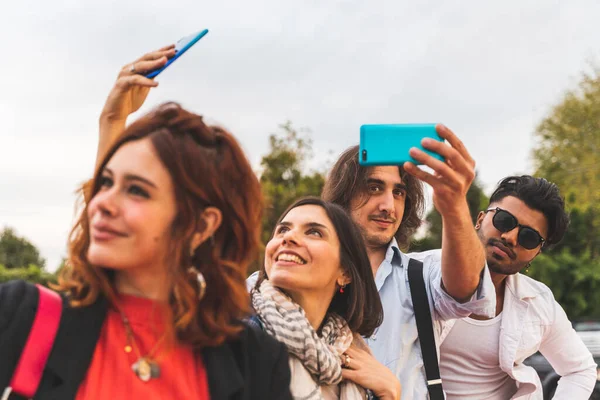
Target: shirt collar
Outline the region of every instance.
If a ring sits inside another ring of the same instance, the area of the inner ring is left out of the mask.
[[[402,254],[398,246],[398,244],[396,238],[395,239],[394,237],[388,245],[384,261],[393,265],[395,264],[394,261],[400,261],[400,264],[396,263],[397,265],[401,265],[401,254]]]
[[[401,253],[398,247],[397,241],[394,237],[388,245],[384,259],[380,265],[375,276],[375,281],[378,291],[381,290],[384,283],[387,278],[392,272],[394,266],[402,267],[402,262]]]
[[[505,284],[508,289],[513,295],[515,297],[521,300],[528,298],[534,298],[538,295],[540,291],[536,281],[522,274],[518,273],[513,275],[509,275],[506,279]]]

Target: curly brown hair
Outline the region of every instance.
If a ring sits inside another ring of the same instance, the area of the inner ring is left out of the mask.
[[[249,300],[245,282],[248,265],[258,254],[263,203],[259,182],[240,146],[233,136],[220,127],[205,125],[201,116],[188,112],[175,103],[166,103],[129,126],[112,146],[99,164],[93,179],[81,188],[85,201],[77,222],[70,235],[68,266],[62,271],[57,289],[67,293],[70,303],[74,307],[83,307],[94,303],[100,295],[106,296],[113,305],[117,305],[112,270],[90,264],[86,258],[90,241],[90,229],[87,210],[90,201],[99,190],[104,166],[124,143],[149,138],[159,158],[174,182],[177,214],[171,228],[168,264],[170,280],[169,308],[172,324],[168,324],[168,332],[180,342],[197,348],[217,345],[237,335],[242,328],[240,322],[249,312]],[[222,214],[222,222],[211,240],[205,241],[190,255],[191,241],[194,234],[206,229],[200,215],[209,206],[218,208]],[[187,272],[189,265],[204,275],[207,285],[204,297],[198,302],[198,288]]]
[[[360,199],[358,209],[369,200],[367,181],[372,167],[364,167],[359,164],[359,146],[355,145],[347,149],[339,158],[328,175],[321,196],[326,201],[337,204],[350,213],[352,201],[356,198]],[[423,184],[418,179],[407,173],[399,166],[399,172],[403,183],[407,186],[405,208],[401,223],[395,237],[400,248],[405,250],[409,248],[412,236],[421,225],[424,209],[424,193]]]

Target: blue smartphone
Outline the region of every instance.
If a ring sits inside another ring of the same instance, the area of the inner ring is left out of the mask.
[[[145,75],[148,78],[153,78],[160,74],[163,71],[186,52],[190,48],[209,32],[207,28],[201,31],[182,38],[178,41],[175,46],[176,52],[174,56],[168,60],[166,64],[162,67],[151,72]]]
[[[409,155],[410,148],[415,147],[436,158],[444,162],[444,158],[438,154],[424,148],[421,144],[422,138],[430,138],[442,142],[444,142],[435,129],[436,124],[375,124],[373,125],[362,125],[360,129],[359,164],[364,166],[393,165],[401,165],[408,161],[417,165],[421,165]]]

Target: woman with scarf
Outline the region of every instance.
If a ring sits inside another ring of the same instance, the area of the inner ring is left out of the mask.
[[[383,310],[373,277],[361,232],[341,207],[316,198],[305,198],[297,201],[284,212],[276,226],[271,239],[266,246],[265,261],[251,295],[255,315],[252,320],[268,333],[286,345],[290,355],[291,391],[294,398],[307,400],[330,399],[353,400],[364,399],[373,394],[381,399],[400,399],[400,384],[392,372],[374,359],[361,336],[371,336],[383,319]]]

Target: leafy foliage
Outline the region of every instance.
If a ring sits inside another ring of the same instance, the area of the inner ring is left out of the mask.
[[[538,143],[532,154],[536,170],[535,174],[556,183],[565,197],[571,220],[569,229],[562,242],[553,249],[534,260],[529,275],[546,283],[552,289],[556,299],[564,307],[571,318],[586,317],[600,317],[600,69],[596,67],[591,74],[584,74],[576,90],[568,91],[562,100],[540,124],[536,132]]]
[[[50,283],[57,283],[56,275],[48,272],[37,266],[32,264],[26,267],[7,268],[0,264],[0,283],[4,283],[13,280],[26,280],[35,283],[39,283],[46,286]]]
[[[38,249],[26,239],[17,235],[13,229],[6,227],[0,234],[0,265],[4,265],[7,269],[16,268],[32,264],[43,268],[45,265],[45,260],[41,257]]]

